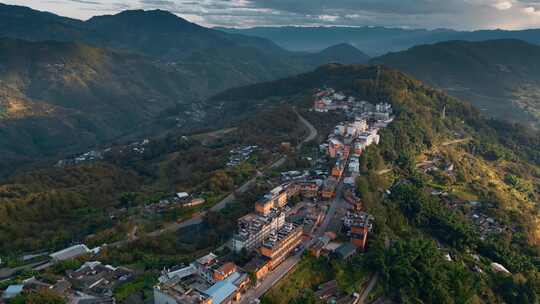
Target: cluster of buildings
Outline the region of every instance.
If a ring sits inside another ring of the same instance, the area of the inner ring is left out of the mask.
[[[354,97],[348,97],[343,93],[335,90],[331,88],[326,88],[316,92],[314,98],[315,98],[313,107],[315,111],[320,112],[326,112],[338,110],[349,110],[356,101]]]
[[[303,202],[299,204],[298,208],[295,206],[290,215],[289,218],[290,221],[299,225],[302,225],[304,229],[304,235],[312,235],[315,233],[315,229],[321,224],[328,209],[328,206],[324,204],[317,204]]]
[[[392,117],[392,106],[388,103],[385,102],[373,104],[363,100],[356,100],[356,98],[352,96],[348,96],[342,92],[338,92],[331,88],[325,88],[317,91],[313,97],[313,110],[317,112],[342,111],[349,117],[352,118],[358,117],[366,119],[375,119],[379,125],[388,124]]]
[[[492,217],[486,215],[482,209],[485,207],[490,207],[485,203],[474,201],[467,201],[452,197],[444,192],[440,194],[436,193],[432,195],[439,195],[443,201],[452,209],[459,210],[464,213],[467,219],[469,219],[478,234],[483,241],[491,235],[500,234],[507,231],[516,232],[517,230],[513,227],[509,227],[501,223]]]
[[[315,240],[309,250],[311,254],[317,257],[324,255],[343,260],[348,259],[356,254],[356,253],[365,251],[369,233],[372,233],[374,217],[360,209],[362,208],[355,205],[351,205],[346,213],[341,219],[341,234],[348,237],[350,241],[344,242],[340,242],[336,240],[337,236],[334,232],[327,232],[322,236]]]
[[[454,210],[460,210],[470,221],[482,240],[484,240],[491,235],[495,235],[510,230],[515,232],[515,228],[508,227],[495,219],[485,214],[483,210],[486,207],[490,207],[489,203],[484,203],[476,201],[468,201],[460,199],[442,190],[427,188],[426,191],[433,196],[438,196],[450,208]],[[438,172],[446,174],[450,176],[455,176],[456,173],[454,164],[436,155],[422,162],[419,162],[416,166],[417,169],[427,174]]]
[[[214,253],[210,253],[192,262],[189,266],[173,270],[164,271],[158,280],[158,284],[154,288],[154,304],[227,304],[239,300],[248,287],[250,279],[246,272],[239,269],[234,263],[222,261]]]
[[[507,230],[507,227],[503,225],[493,218],[479,212],[471,212],[466,215],[472,222],[477,231],[480,235],[481,240],[485,240],[489,236],[495,234],[499,234]]]
[[[62,167],[70,165],[74,165],[83,163],[87,162],[91,162],[101,160],[103,159],[103,151],[99,151],[93,150],[88,152],[87,152],[72,158],[65,159],[59,160],[56,164],[57,167]]]
[[[364,251],[367,241],[368,234],[372,231],[373,227],[372,223],[374,219],[371,215],[365,212],[357,210],[352,211],[348,211],[346,215],[342,219],[342,229],[350,238],[351,243],[357,248],[361,251]]]
[[[343,175],[354,178],[360,173],[360,157],[364,150],[371,145],[375,144],[379,144],[380,140],[379,130],[388,126],[389,123],[393,121],[391,104],[385,103],[379,103],[374,105],[364,101],[357,102],[354,98],[345,96],[330,89],[326,89],[318,92],[315,96],[315,101],[314,110],[319,111],[335,110],[342,109],[352,120],[338,124],[328,138],[327,143],[321,145],[320,148],[328,157],[334,161],[330,176],[324,180],[322,187],[321,195],[323,199],[330,199],[334,197],[336,193],[336,188]],[[334,107],[323,107],[323,104],[327,106],[329,99]]]
[[[120,267],[114,267],[110,265],[104,265],[98,261],[87,262],[78,269],[74,271],[68,271],[64,280],[60,281],[67,290],[60,294],[66,295],[70,300],[79,299],[74,303],[81,303],[88,302],[88,299],[93,299],[94,302],[109,302],[114,303],[113,291],[130,280],[134,277],[134,272],[128,268]],[[77,288],[74,293],[73,288]]]
[[[353,118],[358,117],[366,119],[371,119],[375,121],[374,126],[376,127],[383,128],[387,125],[392,121],[392,117],[393,111],[391,104],[384,102],[373,104],[366,101],[357,101],[352,108],[346,109],[345,113],[348,117]]]
[[[117,148],[107,148],[100,150],[93,150],[89,151],[77,156],[70,158],[59,160],[56,164],[57,167],[63,167],[71,165],[75,165],[83,163],[99,161],[104,159],[108,153],[112,153],[116,152],[123,153],[129,152],[138,154],[142,154],[145,152],[146,146],[150,143],[150,139],[143,139],[143,140],[131,143],[121,147]]]
[[[241,268],[229,261],[220,258],[212,253],[198,259],[186,267],[166,272],[159,278],[159,282],[154,288],[154,304],[226,304],[239,301],[249,284],[252,280],[259,281],[284,261],[292,253],[297,251],[303,240],[303,225],[286,221],[286,214],[290,209],[287,205],[290,198],[299,194],[300,189],[296,184],[292,183],[276,187],[259,199],[255,204],[254,212],[246,215],[238,219],[238,230],[229,244],[235,253],[250,252],[255,253],[253,259]]]
[[[300,171],[295,170],[293,171],[289,171],[280,173],[281,180],[284,182],[287,182],[301,180],[306,179],[310,174],[308,170]]]
[[[204,198],[196,197],[185,192],[177,192],[174,196],[162,199],[157,202],[145,205],[144,207],[144,211],[150,213],[162,213],[179,207],[183,207],[188,208],[202,205],[206,202]]]
[[[342,123],[336,126],[333,133],[329,135],[327,143],[320,146],[321,151],[327,154],[330,159],[334,160],[334,164],[331,170],[330,176],[323,182],[322,199],[330,199],[334,197],[337,185],[344,175],[351,176],[357,176],[360,171],[360,162],[359,157],[366,148],[373,144],[379,144],[380,138],[378,133],[379,129],[374,127],[369,127],[368,121],[362,118],[358,118],[351,122]]]
[[[271,190],[255,203],[255,212],[245,215],[238,220],[238,229],[231,242],[232,249],[236,252],[256,252],[255,258],[246,265],[246,269],[253,273],[258,281],[264,277],[267,273],[281,264],[287,257],[301,246],[304,231],[302,223],[294,223],[286,221],[286,206],[288,202],[292,197],[300,194],[300,187],[294,183],[279,186]]]
[[[227,166],[232,167],[232,166],[236,166],[245,161],[258,149],[258,146],[254,145],[249,145],[251,146],[248,146],[236,148],[230,151],[229,162],[228,160]]]
[[[16,285],[10,285],[3,293],[2,298],[8,300],[13,298],[24,292],[36,292],[42,290],[50,290],[63,297],[69,303],[75,304],[92,303],[100,304],[115,303],[113,292],[117,288],[131,280],[135,275],[132,270],[122,267],[114,267],[110,265],[104,265],[98,261],[85,262],[79,269],[67,271],[65,276],[56,281],[56,283],[52,284],[44,282],[33,277],[27,279]]]

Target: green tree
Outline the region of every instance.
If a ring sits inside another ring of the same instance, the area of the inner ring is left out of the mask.
[[[232,178],[225,172],[220,170],[215,173],[214,174],[210,179],[210,189],[216,193],[233,191],[234,186],[234,182]]]
[[[30,292],[21,294],[14,298],[10,303],[15,304],[65,304],[66,300],[62,296],[51,290],[47,289],[42,289],[35,292]]]

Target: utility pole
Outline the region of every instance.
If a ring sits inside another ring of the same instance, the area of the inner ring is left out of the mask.
[[[442,115],[442,119],[445,120],[446,114],[446,105],[444,105],[443,108]]]

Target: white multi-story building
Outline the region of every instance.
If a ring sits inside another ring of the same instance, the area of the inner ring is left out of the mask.
[[[369,132],[364,132],[360,134],[358,138],[360,141],[360,142],[364,147],[364,148],[369,146],[373,144],[379,144],[380,139],[380,135],[374,130],[373,130]]]
[[[349,163],[349,171],[352,173],[358,173],[360,169],[359,157],[352,157]]]
[[[337,135],[344,135],[345,133],[345,126],[341,124],[339,125],[337,125],[334,130],[334,134]]]
[[[273,209],[269,214],[265,215],[251,213],[243,217],[238,220],[238,232],[233,236],[232,243],[233,250],[236,252],[240,252],[244,248],[249,251],[260,246],[265,239],[272,233],[274,233],[280,229],[285,223],[285,213],[277,209]]]
[[[354,121],[353,125],[355,128],[357,132],[363,132],[367,130],[368,128],[368,124],[366,120],[367,119],[363,119],[359,118]]]
[[[336,101],[341,101],[345,100],[346,96],[344,94],[340,93],[334,93],[333,95],[333,99],[338,100]]]
[[[197,273],[210,284],[214,283],[212,266],[216,264],[217,262],[217,257],[218,256],[211,252],[210,253],[192,262],[190,266],[196,269]]]
[[[376,112],[389,113],[393,112],[392,111],[392,106],[388,103],[379,103],[375,105],[375,108]]]
[[[228,304],[237,303],[240,299],[242,294],[245,290],[249,281],[249,277],[246,273],[237,270],[235,265],[231,263],[225,263],[234,266],[226,273],[220,272],[227,275],[220,277],[216,277],[212,280],[207,279],[207,274],[223,268],[216,268],[217,263],[215,255],[211,253],[195,261],[189,266],[173,271],[166,271],[159,277],[158,282],[154,287],[154,304]]]

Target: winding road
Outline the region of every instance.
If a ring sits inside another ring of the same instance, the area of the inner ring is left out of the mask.
[[[173,232],[183,228],[202,223],[205,212],[201,212],[195,216],[179,223],[172,223],[163,228],[162,229],[147,233],[146,236],[153,237],[157,237],[168,232]],[[251,188],[251,186],[255,183],[257,178],[263,175],[263,172],[257,171],[256,175],[247,181],[220,201],[220,202],[210,208],[210,211],[217,212],[225,208],[230,203],[234,201],[235,197],[235,193],[244,193]],[[308,136],[301,142],[296,147],[297,150],[301,149],[304,144],[315,139],[318,134],[316,128],[297,112],[296,108],[293,109],[300,121],[306,128],[309,132]],[[120,247],[137,240],[141,237],[136,236],[106,245],[109,247]],[[262,169],[262,171],[279,167],[284,164],[287,158],[286,156],[282,156],[282,157]]]

